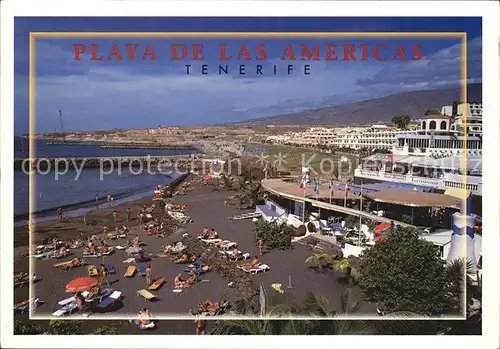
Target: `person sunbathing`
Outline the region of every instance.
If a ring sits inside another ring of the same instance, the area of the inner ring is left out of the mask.
[[[175,288],[182,288],[184,285],[184,280],[182,280],[181,275],[180,273],[175,277],[174,282]]]
[[[169,255],[172,251],[172,246],[170,245],[166,245],[164,248],[164,254]]]
[[[66,247],[64,247],[64,246],[60,248],[59,252],[59,256],[62,257],[66,257],[68,254]]]
[[[186,281],[186,285],[189,286],[193,285],[198,281],[198,277],[196,271],[193,269],[191,273],[191,275]]]
[[[210,239],[214,239],[218,238],[218,233],[214,230],[216,229],[212,228],[210,234],[209,232],[209,237]]]
[[[174,263],[178,263],[177,264],[181,263],[185,263],[189,262],[189,258],[188,254],[183,254],[182,256],[174,260]]]
[[[233,250],[232,252],[232,256],[230,257],[235,258],[239,258],[241,254],[241,251],[238,250],[238,246],[236,245]]]
[[[254,257],[250,263],[243,264],[242,267],[247,268],[252,268],[258,266],[260,263],[258,256],[254,256]]]
[[[202,239],[206,239],[209,238],[210,234],[210,232],[208,228],[206,226],[203,230],[202,235],[201,234]]]
[[[260,264],[260,262],[258,256],[254,256],[254,257],[250,263],[250,267],[254,267]]]
[[[138,235],[132,240],[132,244],[134,248],[138,248],[139,246],[139,237]]]
[[[197,255],[193,255],[189,258],[189,262],[193,263],[197,261],[199,257]]]
[[[139,313],[139,321],[141,326],[146,326],[150,325],[151,321],[151,315],[149,312],[146,308],[143,308]]]

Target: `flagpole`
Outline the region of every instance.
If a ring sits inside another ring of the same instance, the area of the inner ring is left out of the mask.
[[[363,205],[362,207],[363,201],[363,187],[362,178],[361,180],[361,184],[360,203],[360,210],[359,221],[358,240],[358,246],[362,245],[361,244],[361,235],[362,217],[361,213],[363,210]]]
[[[344,207],[346,207],[347,201],[347,192],[348,192],[347,190],[348,186],[347,188],[347,183],[346,181],[345,188],[345,194],[344,203]]]

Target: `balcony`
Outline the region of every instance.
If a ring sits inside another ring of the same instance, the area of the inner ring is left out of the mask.
[[[464,188],[464,184],[467,191],[468,189],[472,194],[482,196],[482,183],[479,183],[474,179],[478,177],[469,177],[468,183],[463,184],[461,176],[457,176],[457,179],[443,178],[433,178],[414,176],[410,174],[401,174],[387,173],[380,171],[373,171],[357,168],[354,172],[355,177],[363,178],[399,183],[408,183],[417,185],[430,186],[440,190],[444,190],[448,188]]]

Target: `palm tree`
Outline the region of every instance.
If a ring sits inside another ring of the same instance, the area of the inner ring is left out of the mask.
[[[263,240],[266,248],[269,250],[278,249],[288,249],[292,248],[292,242],[293,230],[294,228],[286,224],[286,222],[280,223],[275,222],[277,221],[268,222],[261,219],[258,222],[256,227],[254,231],[254,236],[256,241]]]
[[[245,181],[240,179],[237,191],[236,197],[238,198],[241,205],[244,205],[244,207],[254,207],[262,201],[264,200],[264,192],[262,186],[260,182],[253,182],[246,180]]]
[[[286,296],[266,297],[266,302],[265,317],[282,317],[288,319],[280,320],[274,320],[261,319],[225,321],[216,326],[213,334],[237,334],[260,335],[283,335],[316,334],[339,335],[373,334],[377,333],[375,327],[369,322],[361,320],[340,320],[324,321],[311,319],[309,320],[295,320],[289,318],[295,315],[306,315],[313,318],[332,317],[342,317],[351,316],[359,310],[361,302],[360,298],[355,290],[348,289],[341,297],[341,306],[338,312],[334,311],[331,303],[326,297],[310,293],[306,294],[302,306],[298,306]]]
[[[305,263],[312,263],[316,264],[319,270],[321,271],[323,267],[324,266],[329,263],[332,263],[334,259],[333,256],[330,255],[326,253],[313,253],[311,256],[306,259]]]
[[[332,266],[334,271],[340,272],[344,272],[347,279],[350,280],[354,279],[359,276],[359,271],[356,267],[355,264],[356,260],[355,259],[351,257],[352,258],[343,258],[339,260],[334,260]]]

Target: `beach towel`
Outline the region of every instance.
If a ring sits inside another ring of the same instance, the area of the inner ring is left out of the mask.
[[[137,266],[139,275],[145,277],[146,275],[146,265],[144,264],[140,264]]]
[[[134,265],[130,265],[127,269],[127,270],[124,276],[125,277],[127,278],[132,277],[134,276],[137,270],[136,266]]]
[[[160,278],[151,284],[151,286],[147,289],[152,290],[158,290],[165,282],[165,278]]]
[[[142,289],[137,291],[137,294],[143,298],[148,301],[157,300],[158,298],[157,296],[151,293],[145,289]]]
[[[116,302],[121,298],[121,292],[117,291],[114,291],[110,296],[106,298],[101,301],[98,306],[100,309],[104,309],[110,306]]]

